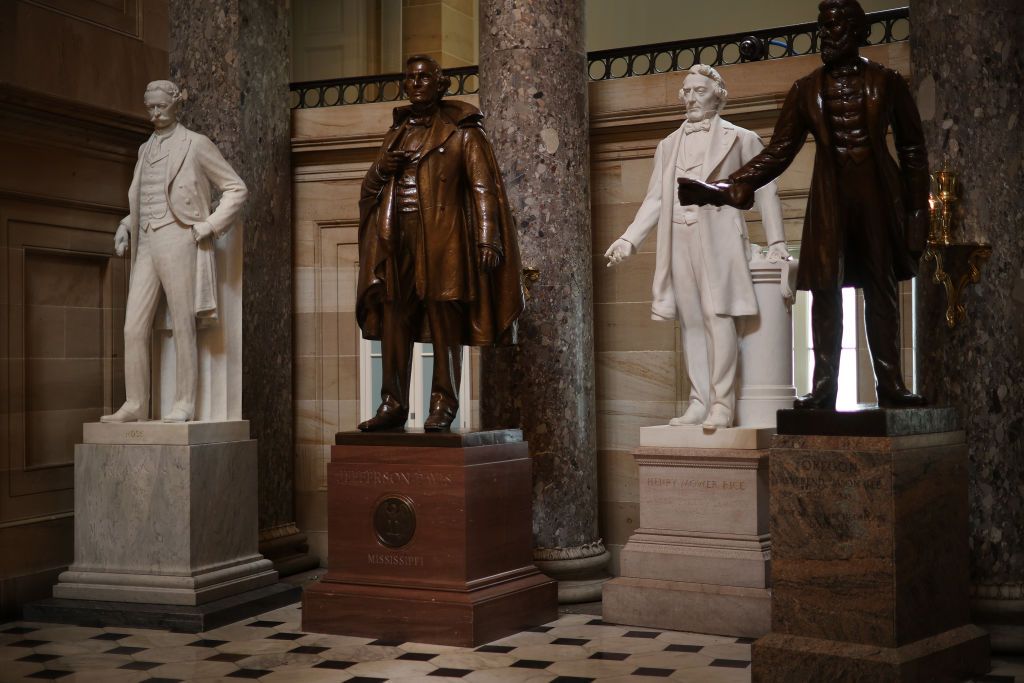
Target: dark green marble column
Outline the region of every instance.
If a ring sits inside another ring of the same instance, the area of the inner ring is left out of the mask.
[[[963,185],[961,240],[991,243],[993,255],[982,267],[981,282],[964,290],[967,318],[951,330],[945,323],[946,299],[943,288],[930,280],[935,266],[924,262],[918,282],[918,338],[920,388],[935,404],[956,406],[964,419],[970,454],[970,495],[972,603],[974,621],[991,631],[993,650],[1024,651],[1024,266],[1024,124],[1021,103],[1024,69],[1021,42],[1024,37],[1024,17],[1019,0],[911,0],[913,84],[925,128],[931,165],[937,171],[945,157]]]
[[[480,0],[480,100],[518,226],[524,266],[540,271],[520,324],[521,342],[516,350],[483,351],[481,413],[486,426],[522,426],[534,460],[534,537],[537,566],[559,581],[560,602],[599,600],[608,555],[599,536],[598,522],[595,414],[587,82],[582,0]]]
[[[183,123],[210,137],[248,185],[249,194],[242,221],[244,228],[242,416],[250,421],[252,437],[258,440],[260,549],[283,574],[316,566],[317,560],[306,555],[305,536],[295,527],[292,389],[293,325],[290,152],[290,115],[288,105],[288,60],[290,33],[290,11],[288,2],[257,0],[170,0],[170,78],[188,93]]]

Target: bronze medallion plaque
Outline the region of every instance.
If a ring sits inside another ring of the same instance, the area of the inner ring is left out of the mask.
[[[374,529],[380,543],[387,547],[396,548],[406,545],[412,538],[415,532],[416,524],[416,516],[412,501],[404,496],[392,495],[387,495],[378,502],[373,518]]]

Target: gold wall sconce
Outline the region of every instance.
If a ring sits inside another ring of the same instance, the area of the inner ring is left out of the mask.
[[[540,269],[533,267],[527,266],[522,268],[522,279],[525,299],[528,300],[531,298],[531,286],[540,279]]]
[[[928,242],[924,255],[925,261],[933,261],[935,265],[933,281],[944,286],[947,305],[945,316],[947,327],[953,328],[966,318],[966,305],[960,301],[964,288],[980,281],[982,264],[992,255],[991,245],[979,242],[957,242],[955,234],[959,225],[958,207],[962,189],[957,175],[949,168],[947,160],[942,169],[931,176],[936,191],[929,195],[929,211],[930,225]]]

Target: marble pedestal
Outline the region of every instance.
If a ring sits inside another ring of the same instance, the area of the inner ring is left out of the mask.
[[[248,439],[248,423],[244,421],[172,423],[85,424],[85,443],[75,446],[75,561],[53,589],[54,598],[26,607],[26,618],[114,625],[165,626],[196,631],[298,599],[294,588],[276,585],[277,571],[257,551],[257,480],[256,441]]]
[[[327,574],[304,591],[302,622],[305,631],[472,647],[557,618],[556,584],[533,566],[531,524],[531,466],[527,446],[518,429],[470,433],[339,433],[328,469],[328,533],[330,549]]]
[[[768,458],[767,441],[773,430],[742,428],[722,429],[707,435],[698,427],[660,427],[641,428],[640,447],[634,454],[638,467],[640,524],[623,549],[620,558],[621,575],[604,585],[603,619],[609,622],[695,632],[758,638],[768,632],[770,619],[771,547],[768,532]]]
[[[770,459],[771,523],[773,559],[772,631],[753,645],[753,681],[762,683],[800,680],[843,681],[953,681],[984,673],[989,669],[989,639],[981,629],[969,623],[968,586],[967,448],[950,412],[922,409],[902,411],[863,411],[815,416],[779,414],[780,431],[797,427],[825,434],[780,434],[774,438]],[[841,436],[841,432],[875,432],[876,436]]]

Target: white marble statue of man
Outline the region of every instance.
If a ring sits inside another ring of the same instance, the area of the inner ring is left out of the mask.
[[[131,244],[131,272],[125,317],[125,378],[126,402],[113,414],[100,417],[102,422],[130,422],[149,419],[151,371],[150,358],[152,327],[162,290],[166,298],[175,349],[175,380],[174,401],[169,413],[161,418],[166,422],[192,421],[196,409],[197,378],[196,320],[217,317],[217,289],[213,239],[224,235],[235,223],[248,193],[243,182],[208,138],[185,128],[177,121],[182,101],[178,86],[168,80],[158,80],[148,84],[143,103],[156,130],[139,149],[139,157],[129,191],[130,214],[121,221],[114,239],[115,252],[121,256]],[[221,192],[219,203],[213,208],[211,187]]]
[[[747,228],[741,211],[728,207],[681,206],[676,199],[676,177],[707,179],[727,176],[761,151],[764,146],[757,134],[719,118],[728,96],[721,75],[710,66],[699,64],[691,68],[678,95],[687,109],[683,125],[658,144],[647,194],[632,224],[606,251],[609,267],[633,255],[649,233],[657,226],[656,261],[653,285],[652,319],[660,320],[680,319],[686,366],[691,385],[689,405],[683,414],[670,420],[670,426],[700,425],[709,430],[731,427],[736,411],[738,351],[737,317],[757,315],[758,309],[748,265],[750,255]],[[775,184],[769,183],[756,192],[756,204],[762,216],[771,260],[789,258],[784,238],[781,208]]]

